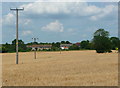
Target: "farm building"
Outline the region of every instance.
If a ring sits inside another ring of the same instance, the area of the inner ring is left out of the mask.
[[[32,48],[32,50],[36,50],[34,49],[39,50],[48,49],[46,50],[51,49],[52,45],[27,45],[28,48]]]
[[[79,47],[80,47],[80,43],[78,42],[74,44],[77,45]]]
[[[60,47],[62,49],[70,49],[68,48],[74,44],[61,44]]]

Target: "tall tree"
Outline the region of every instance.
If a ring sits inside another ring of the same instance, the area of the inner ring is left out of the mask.
[[[70,42],[68,41],[66,41],[66,44],[70,44]]]
[[[65,41],[61,41],[61,44],[66,44],[66,42]]]
[[[105,29],[101,29],[97,30],[94,34],[93,42],[94,44],[94,48],[95,48],[97,53],[111,52],[111,42],[109,38],[109,32],[104,30]]]
[[[18,47],[20,52],[24,51],[28,51],[27,50],[26,44],[24,44],[24,41],[20,40],[18,40],[19,46],[20,47]],[[16,43],[16,40],[15,38],[12,42],[12,47],[17,48],[15,47]]]
[[[25,43],[21,40],[18,40],[19,45],[20,44],[24,44]],[[16,44],[16,40],[15,38],[12,42],[13,46],[14,45]]]
[[[104,30],[105,29],[98,29],[94,34],[94,38],[95,36],[99,36],[108,37],[109,36],[109,32]]]

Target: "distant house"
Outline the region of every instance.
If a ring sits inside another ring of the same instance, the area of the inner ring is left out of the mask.
[[[51,49],[52,45],[27,45],[28,48],[32,48],[32,50],[36,50],[34,49],[40,50],[47,49],[45,50]]]
[[[80,47],[80,43],[78,42],[74,44],[77,45],[79,47]]]
[[[62,49],[70,49],[68,48],[74,44],[61,44],[60,47]]]

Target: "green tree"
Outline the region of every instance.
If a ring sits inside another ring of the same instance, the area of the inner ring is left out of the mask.
[[[99,36],[108,37],[109,36],[109,32],[104,30],[105,29],[98,29],[94,34],[94,38],[95,36]]]
[[[113,51],[114,50],[117,48],[118,48],[119,38],[115,37],[111,37],[110,39]]]
[[[21,40],[18,40],[19,45],[20,44],[24,44],[25,43]],[[16,44],[16,40],[15,38],[12,42],[13,46],[14,45]]]
[[[31,43],[27,43],[26,45],[33,45],[33,42],[29,42]]]
[[[11,52],[15,52],[15,46],[11,44],[5,43],[7,44],[2,44],[2,52],[4,53]]]
[[[87,41],[83,40],[85,41],[81,41],[80,45],[81,49],[91,49],[90,43],[88,39]]]
[[[8,51],[8,50],[5,46],[5,44],[2,44],[2,50],[1,48],[2,52],[3,53],[7,53]]]
[[[2,53],[2,44],[0,44],[0,53]]]
[[[71,50],[79,50],[79,47],[77,45],[74,44],[68,48]]]
[[[61,41],[61,44],[66,44],[66,41]]]
[[[27,45],[23,43],[25,42],[21,40],[18,40],[18,45],[19,43],[18,47],[19,45],[18,49],[19,47],[19,52],[25,52],[30,50],[25,46]],[[12,42],[11,50],[12,48],[14,52],[16,48],[16,40],[15,38]]]
[[[70,44],[70,42],[68,41],[66,41],[66,44]]]
[[[54,43],[53,41],[52,46],[52,47],[56,47],[59,48],[60,47],[60,43],[58,42]]]
[[[60,49],[60,42],[56,42],[55,44],[53,41],[51,50],[54,51],[59,51]]]
[[[109,32],[104,30],[105,29],[101,29],[97,30],[94,34],[94,40],[93,38],[94,47],[97,53],[100,53],[111,52],[111,42],[108,36],[109,36]]]

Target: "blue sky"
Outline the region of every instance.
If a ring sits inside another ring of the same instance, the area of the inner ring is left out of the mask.
[[[18,8],[24,7],[24,11],[20,11],[19,14],[19,39],[21,39],[26,42],[24,43],[31,42],[33,37],[35,37],[39,38],[38,42],[55,42],[59,41],[66,40],[73,42],[79,42],[83,40],[90,40],[93,38],[93,34],[97,29],[102,28],[110,32],[110,36],[118,36],[118,5],[116,1],[116,3],[112,2],[66,2],[53,3],[55,2],[45,2],[47,3],[39,2],[20,2],[22,3],[14,2],[6,2],[2,3],[2,42],[4,43],[9,42],[7,43],[11,43],[12,40],[15,39],[15,35],[16,31],[15,26],[15,12],[11,11],[10,12],[10,7],[20,7]]]

